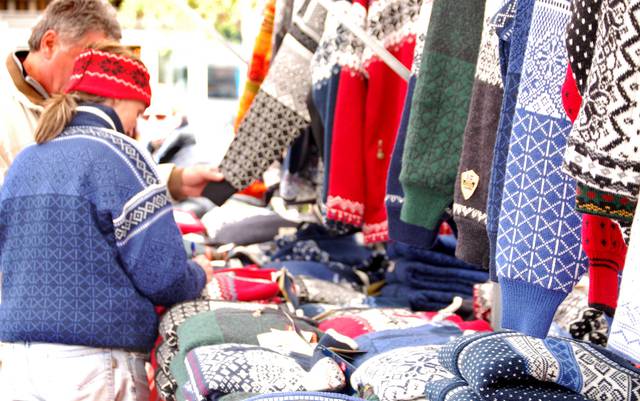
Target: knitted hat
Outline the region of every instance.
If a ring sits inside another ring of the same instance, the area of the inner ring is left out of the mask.
[[[142,101],[148,108],[151,98],[151,91],[149,83],[149,73],[141,62],[124,56],[94,49],[87,49],[76,58],[73,71],[64,93],[79,91],[109,98],[135,100]]]

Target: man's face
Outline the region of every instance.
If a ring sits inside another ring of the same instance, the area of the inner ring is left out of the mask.
[[[107,39],[103,32],[89,32],[82,37],[79,41],[69,42],[58,36],[57,46],[54,46],[49,63],[49,70],[51,74],[49,82],[49,87],[46,88],[50,94],[56,94],[62,92],[70,77],[73,70],[74,62],[76,58],[89,44]]]

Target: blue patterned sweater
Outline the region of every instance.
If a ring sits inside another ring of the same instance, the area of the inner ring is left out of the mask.
[[[151,349],[157,336],[157,317],[153,305],[168,305],[198,297],[205,283],[204,271],[186,257],[179,231],[174,221],[165,185],[160,182],[155,166],[149,155],[123,133],[119,118],[109,107],[84,105],[79,107],[74,119],[58,138],[44,144],[30,146],[18,155],[7,175],[0,197],[0,342],[43,342],[144,351]]]

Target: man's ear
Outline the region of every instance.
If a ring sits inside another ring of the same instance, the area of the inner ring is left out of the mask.
[[[59,45],[59,36],[57,32],[50,29],[45,32],[40,42],[40,47],[38,51],[46,58],[49,59],[53,56],[55,50]]]

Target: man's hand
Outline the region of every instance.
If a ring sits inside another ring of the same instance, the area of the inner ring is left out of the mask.
[[[206,275],[207,284],[210,280],[211,280],[214,274],[214,270],[208,258],[207,258],[203,255],[198,255],[191,259],[195,262],[202,268]]]
[[[224,177],[218,169],[209,165],[197,165],[195,166],[183,168],[179,167],[175,167],[171,173],[168,185],[169,190],[173,199],[178,200],[182,200],[189,197],[196,197],[201,195],[207,183],[223,181]]]

